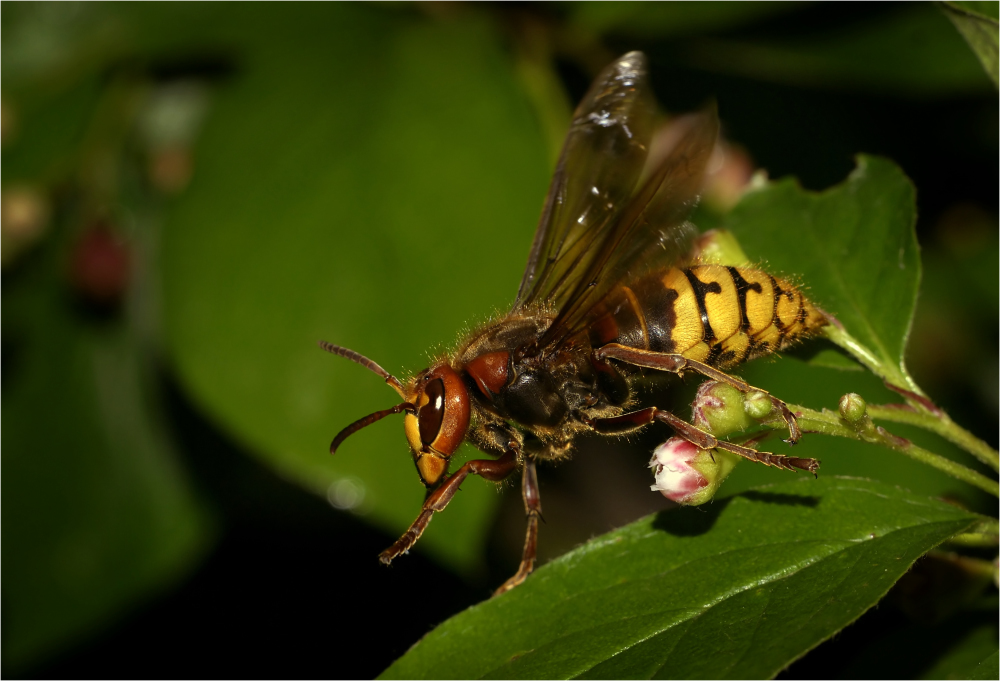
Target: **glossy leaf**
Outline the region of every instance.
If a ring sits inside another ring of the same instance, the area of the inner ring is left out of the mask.
[[[975,516],[944,503],[920,497],[893,486],[860,479],[827,477],[816,480],[804,478],[756,489],[711,506],[663,512],[596,539],[539,569],[519,588],[463,612],[435,629],[385,672],[383,678],[767,678],[871,608],[920,554],[974,522]]]
[[[876,157],[858,156],[857,167],[843,183],[821,193],[804,191],[793,178],[778,180],[746,194],[730,215],[727,223],[752,261],[763,263],[773,274],[798,275],[810,298],[826,311],[834,315],[855,338],[876,354],[882,363],[905,376],[904,354],[914,312],[921,273],[918,246],[914,230],[916,215],[914,187],[893,162]]]
[[[496,33],[472,14],[446,22],[433,22],[362,5],[326,5],[315,9],[315,30],[327,33],[322,40],[303,41],[291,30],[262,43],[231,85],[219,91],[196,152],[197,167],[193,184],[174,210],[165,233],[164,295],[171,354],[189,392],[222,426],[285,474],[324,494],[345,483],[363,491],[364,500],[352,509],[392,533],[400,533],[416,516],[424,496],[397,416],[352,436],[332,458],[327,451],[334,434],[354,420],[400,400],[377,376],[346,360],[323,353],[316,345],[321,339],[356,349],[403,379],[450,346],[463,328],[512,303],[548,182],[544,142]],[[470,479],[448,513],[437,516],[418,546],[466,569],[478,560],[495,495],[493,485]]]

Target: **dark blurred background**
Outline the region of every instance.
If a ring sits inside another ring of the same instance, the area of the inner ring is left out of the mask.
[[[678,3],[305,5],[2,3],[3,674],[8,677],[373,677],[437,623],[486,597],[516,568],[524,532],[519,491],[472,480],[412,553],[384,569],[376,559],[416,515],[422,496],[398,423],[368,428],[330,459],[328,441],[344,425],[394,399],[379,379],[316,348],[319,338],[356,348],[396,374],[419,369],[461,332],[512,301],[570,111],[600,68],[629,49],[648,53],[656,95],[664,113],[687,112],[715,98],[730,151],[730,173],[706,198],[705,221],[717,224],[757,168],[819,191],[844,180],[860,151],[897,162],[916,185],[924,276],[907,362],[918,383],[962,425],[997,447],[998,109],[996,88],[942,8],[931,4]],[[662,435],[651,433],[630,446],[586,440],[571,464],[540,470],[545,517],[539,554],[544,562],[601,533],[668,505],[648,490],[647,453]],[[883,638],[913,634],[914,620],[889,604],[875,610],[786,672],[798,678],[852,676]],[[994,512],[996,503],[893,454],[802,443],[824,462],[824,472],[869,475]],[[747,379],[817,409],[852,389],[875,401],[895,401],[871,376],[810,368],[793,357],[746,368]],[[730,494],[776,474],[743,465],[721,491]],[[904,677],[921,673],[919,658],[881,660]],[[926,627],[918,635],[944,649],[957,631]],[[668,393],[679,411],[692,398],[693,382]]]

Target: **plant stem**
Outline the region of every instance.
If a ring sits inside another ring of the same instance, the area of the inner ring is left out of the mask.
[[[960,533],[948,539],[947,543],[965,547],[986,548],[995,548],[998,544],[998,537],[996,534],[992,535],[975,533]]]
[[[965,532],[955,535],[948,540],[948,543],[965,546],[984,547],[988,548],[997,546],[1000,539],[1000,525],[996,519],[991,518],[987,518],[970,528]]]
[[[939,417],[920,411],[911,410],[891,405],[869,405],[868,412],[872,418],[918,426],[924,429],[935,433],[968,451],[979,460],[995,470],[1000,470],[1000,454],[991,448],[984,442],[953,422],[946,414]]]
[[[979,488],[995,496],[1000,497],[1000,483],[947,458],[922,448],[905,439],[891,434],[883,428],[872,425],[871,429],[859,432],[845,423],[838,414],[825,410],[819,412],[796,405],[788,404],[789,409],[798,415],[799,424],[803,429],[882,445],[906,455],[920,462],[942,471],[953,477]],[[785,427],[783,423],[767,423],[769,427],[780,428]]]
[[[1000,470],[1000,454],[984,442],[956,424],[948,415],[933,404],[902,366],[897,367],[880,358],[837,324],[831,324],[823,330],[827,338],[857,359],[860,363],[882,379],[888,387],[900,393],[910,409],[889,406],[869,407],[871,417],[914,425],[935,433],[966,450],[978,459],[995,470]]]

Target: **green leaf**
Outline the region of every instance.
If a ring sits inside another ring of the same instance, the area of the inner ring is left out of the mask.
[[[998,34],[1000,34],[1000,22],[998,22],[998,8],[999,2],[941,2],[940,6],[945,14],[952,22],[965,39],[996,86],[1000,86],[1000,74],[998,74]]]
[[[91,78],[75,83],[70,87],[54,91],[28,92],[5,96],[4,107],[10,112],[13,119],[9,141],[5,141],[3,149],[4,179],[5,187],[16,181],[48,182],[59,181],[72,166],[86,131],[86,126],[97,105],[101,83],[96,73]]]
[[[872,607],[923,552],[974,522],[976,517],[953,506],[918,496],[889,485],[859,479],[827,477],[815,480],[805,478],[757,489],[707,507],[678,509],[655,515],[593,540],[536,571],[522,586],[453,617],[426,636],[384,673],[383,678],[713,678],[765,678],[773,675]]]
[[[354,363],[323,353],[316,345],[321,339],[356,349],[403,379],[453,344],[465,325],[510,306],[548,182],[544,141],[497,33],[472,12],[438,23],[369,5],[334,4],[316,7],[309,29],[323,34],[322,40],[305,40],[295,31],[282,31],[261,42],[239,66],[239,77],[219,92],[195,154],[197,164],[193,183],[173,210],[164,236],[164,293],[170,351],[187,390],[219,424],[285,474],[322,493],[344,481],[364,491],[364,501],[353,509],[389,532],[401,533],[417,515],[424,496],[398,416],[353,435],[333,458],[327,452],[333,436],[351,421],[400,401],[381,379]],[[449,509],[434,520],[418,547],[466,569],[479,559],[496,487],[472,479]]]
[[[798,278],[813,301],[836,318],[891,371],[899,376],[899,386],[909,382],[903,358],[915,308],[921,272],[918,246],[914,230],[916,216],[914,187],[894,162],[876,157],[859,156],[855,169],[845,182],[821,193],[804,191],[793,178],[779,180],[747,193],[730,214],[727,226],[738,238],[752,262],[761,262],[770,273]]]
[[[4,627],[3,650],[5,671],[16,671],[47,654],[91,635],[153,592],[178,579],[200,555],[205,542],[205,520],[177,466],[167,430],[159,418],[144,353],[134,331],[121,324],[98,326],[83,323],[68,303],[62,279],[62,258],[50,258],[43,268],[35,258],[34,271],[4,284],[3,485],[3,585]]]
[[[972,54],[929,2],[898,6],[880,16],[847,26],[821,27],[813,31],[770,40],[744,41],[725,38],[706,38],[694,40],[684,47],[684,57],[701,68],[744,75],[753,78],[808,87],[837,87],[912,95],[946,95],[982,91],[989,84]]]

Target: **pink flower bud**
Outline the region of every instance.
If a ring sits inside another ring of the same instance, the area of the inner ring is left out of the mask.
[[[649,465],[653,471],[656,483],[650,487],[652,491],[660,491],[663,496],[681,505],[699,505],[708,501],[712,498],[723,480],[735,466],[736,457],[727,452],[702,450],[682,438],[673,437],[655,449]]]

